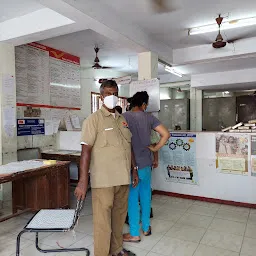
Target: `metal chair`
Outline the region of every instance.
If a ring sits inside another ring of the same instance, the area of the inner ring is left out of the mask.
[[[21,235],[27,232],[34,232],[36,236],[35,239],[35,245],[37,250],[42,253],[68,252],[81,251],[85,251],[87,256],[90,256],[90,251],[85,248],[72,248],[54,249],[50,249],[46,250],[39,247],[39,243],[38,234],[41,232],[65,232],[72,231],[75,227],[80,216],[81,211],[83,207],[83,201],[79,200],[81,201],[77,201],[76,209],[57,209],[41,210],[36,214],[33,217],[27,224],[22,231],[18,234],[17,238],[16,247],[16,256],[20,256],[20,243]]]

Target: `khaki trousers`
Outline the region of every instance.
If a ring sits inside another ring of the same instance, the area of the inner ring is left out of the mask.
[[[93,188],[92,191],[93,220],[94,230],[94,256],[101,256],[116,255],[122,251],[123,247],[123,228],[127,212],[129,188],[128,184],[123,186],[119,186],[106,188]]]

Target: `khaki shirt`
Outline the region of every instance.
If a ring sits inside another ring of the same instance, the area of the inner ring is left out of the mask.
[[[91,115],[84,121],[82,129],[82,135],[81,142],[92,146],[90,169],[91,188],[97,188],[110,187],[130,184],[131,180],[130,176],[131,168],[131,133],[123,116],[116,112],[115,117],[103,107]]]

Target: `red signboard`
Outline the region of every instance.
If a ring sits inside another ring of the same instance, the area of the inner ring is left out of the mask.
[[[49,56],[53,58],[55,58],[63,61],[68,62],[75,64],[80,65],[80,58],[76,56],[70,54],[53,48],[37,43],[33,42],[34,43],[29,43],[28,45],[42,50],[47,51],[49,52]]]

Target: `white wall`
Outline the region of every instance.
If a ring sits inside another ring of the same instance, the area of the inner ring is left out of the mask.
[[[250,176],[250,170],[248,176],[237,175],[218,173],[216,169],[215,142],[215,133],[208,133],[197,133],[196,148],[197,167],[199,180],[199,185],[192,185],[170,182],[166,182],[165,179],[164,171],[159,168],[153,171],[153,188],[157,190],[190,195],[211,198],[240,202],[256,204],[256,177]],[[248,146],[250,149],[250,142]]]
[[[250,176],[250,170],[248,176],[236,175],[220,173],[216,171],[215,133],[201,132],[197,133],[196,144],[196,154],[197,166],[199,181],[199,185],[193,185],[171,182],[166,182],[164,171],[161,167],[161,158],[160,161],[160,167],[153,171],[152,184],[153,189],[163,191],[196,196],[225,200],[248,203],[256,204],[256,177]],[[80,142],[81,132],[60,132],[57,145],[58,149],[67,150],[75,150],[80,151],[81,149]],[[249,143],[249,149],[250,147],[250,141]]]

